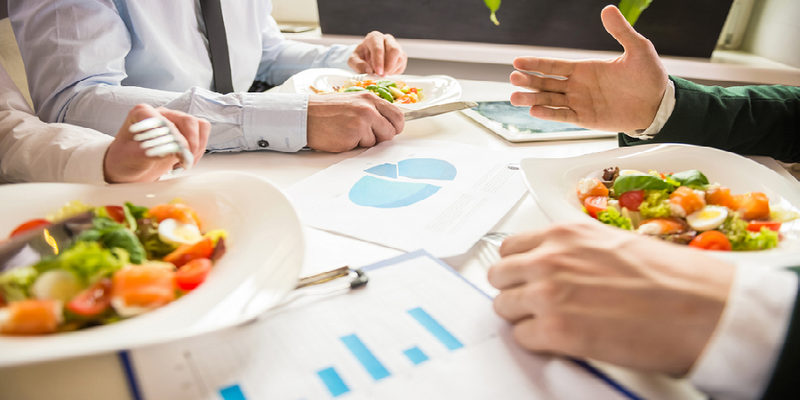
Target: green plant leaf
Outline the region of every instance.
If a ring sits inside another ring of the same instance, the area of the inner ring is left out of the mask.
[[[625,175],[617,178],[614,182],[613,188],[616,196],[619,196],[626,192],[634,190],[668,190],[673,188],[673,186],[658,177],[650,175]]]
[[[641,13],[651,4],[652,0],[621,0],[618,7],[622,14],[632,27],[636,23]]]
[[[500,8],[501,2],[501,0],[484,0],[485,4],[491,12],[490,19],[495,25],[499,25],[499,22],[496,17],[496,11]]]

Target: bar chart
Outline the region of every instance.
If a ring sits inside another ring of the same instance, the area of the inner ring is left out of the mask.
[[[507,324],[494,314],[491,300],[432,258],[423,257],[368,272],[371,281],[366,288],[315,299],[273,312],[269,317],[248,326],[182,341],[177,345],[148,347],[131,352],[141,391],[147,400],[169,398],[174,400],[193,399],[222,400],[284,399],[294,400],[361,399],[398,399],[575,398],[590,389],[595,399],[618,398],[609,388],[566,361],[541,358],[519,351],[511,339]]]

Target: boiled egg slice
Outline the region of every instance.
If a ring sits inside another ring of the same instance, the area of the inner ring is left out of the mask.
[[[648,175],[638,170],[627,169],[624,169],[619,171],[619,176],[636,175]]]
[[[196,225],[189,223],[187,224],[181,223],[174,219],[163,219],[158,226],[158,234],[160,239],[164,242],[177,245],[186,244],[194,244],[198,242],[202,239],[202,235],[199,229]]]
[[[30,292],[38,299],[42,300],[49,299],[58,300],[63,302],[67,302],[82,291],[82,287],[75,275],[69,271],[57,269],[53,269],[43,273],[38,277],[30,288]]]
[[[711,206],[706,206],[702,209],[691,214],[686,217],[686,220],[690,227],[698,231],[705,231],[718,228],[726,219],[729,212],[726,207],[709,205]]]

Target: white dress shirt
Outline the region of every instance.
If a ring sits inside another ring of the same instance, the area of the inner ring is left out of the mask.
[[[34,106],[40,118],[52,122],[64,122],[92,128],[113,135],[132,107],[140,102],[182,111],[209,120],[213,126],[207,149],[214,151],[264,150],[297,151],[306,145],[307,94],[290,94],[245,93],[255,79],[278,85],[299,71],[314,67],[346,68],[353,46],[319,46],[285,40],[271,15],[271,0],[238,0],[221,2],[225,24],[235,93],[224,95],[213,92],[213,73],[199,0],[24,0],[10,0],[9,5],[10,18],[25,64]]]
[[[784,342],[798,291],[798,278],[794,272],[772,267],[755,267],[737,266],[734,281],[723,313],[711,339],[688,375],[693,384],[716,400],[734,400],[759,399],[766,389]],[[670,80],[652,124],[644,131],[624,132],[629,136],[642,140],[652,139],[664,126],[674,110],[676,100],[674,83]]]
[[[31,181],[48,182],[105,183],[103,168],[105,154],[114,138],[90,129],[63,124],[46,124],[34,115],[27,102],[1,64],[0,66],[0,182],[16,182]],[[119,126],[125,118],[118,120]]]

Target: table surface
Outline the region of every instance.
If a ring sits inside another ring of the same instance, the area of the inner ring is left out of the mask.
[[[130,399],[123,371],[115,353],[10,368],[0,369],[0,399]],[[394,140],[425,139],[456,142],[511,152],[517,156],[557,158],[574,156],[616,148],[616,139],[539,142],[512,144],[491,133],[460,113],[452,113],[436,117],[408,122],[404,131]],[[309,151],[291,154],[270,152],[209,154],[188,174],[200,174],[208,171],[233,170],[249,172],[266,178],[284,189],[332,165],[361,153],[364,149],[338,154]],[[307,233],[307,253],[304,272],[309,273],[341,264],[357,267],[398,255],[398,251],[308,228]],[[607,373],[648,399],[673,398],[704,398],[686,381],[599,364]],[[477,286],[490,293],[496,292],[487,282],[486,274],[488,269],[498,258],[495,248],[479,242],[466,254],[444,260]],[[495,231],[518,232],[547,225],[551,223],[529,195],[525,196],[495,227]],[[461,81],[464,100],[487,101],[508,99],[514,88],[509,84],[475,81]],[[755,158],[788,179],[795,180],[787,171],[771,159]]]

